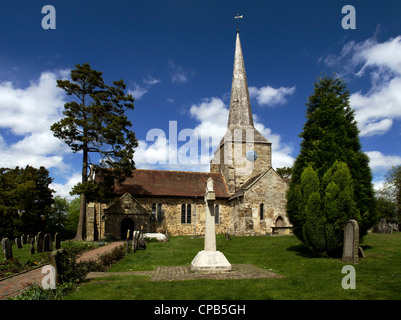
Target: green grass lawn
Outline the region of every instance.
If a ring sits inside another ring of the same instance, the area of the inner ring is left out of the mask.
[[[195,280],[150,282],[147,276],[111,276],[93,280],[87,283],[82,283],[77,291],[70,294],[66,299],[81,300],[89,299],[120,300],[126,299],[151,300],[169,299],[174,300],[233,299],[237,300],[282,299],[322,299],[326,300],[339,299],[401,299],[401,231],[391,235],[368,234],[362,244],[366,257],[360,260],[360,264],[355,265],[356,275],[356,289],[343,289],[341,283],[345,275],[341,272],[344,265],[340,259],[322,258],[314,257],[302,243],[294,236],[269,237],[232,237],[230,242],[221,235],[217,236],[217,249],[223,252],[231,264],[250,264],[276,272],[285,277],[277,279],[223,280]],[[189,265],[197,252],[203,249],[203,239],[193,239],[189,237],[171,237],[168,243],[149,242],[146,250],[141,250],[130,254],[113,266],[109,271],[152,270],[161,265]]]

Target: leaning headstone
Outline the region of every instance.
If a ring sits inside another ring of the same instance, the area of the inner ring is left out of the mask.
[[[43,252],[43,248],[44,236],[43,232],[38,232],[38,233],[36,237],[36,247],[37,253]]]
[[[21,239],[21,243],[22,245],[26,244],[25,239],[25,235],[23,234],[20,239]]]
[[[44,235],[43,246],[43,252],[47,252],[52,251],[51,239],[51,235],[50,234],[46,234]]]
[[[20,249],[22,248],[21,240],[18,236],[16,239],[15,237],[15,243],[17,248]]]
[[[365,255],[362,247],[359,247],[358,250],[358,254],[360,258],[365,258]]]
[[[343,250],[342,261],[346,263],[359,264],[359,254],[358,250],[359,246],[359,227],[357,221],[353,220],[349,220],[346,225],[344,229],[344,235]]]
[[[32,237],[30,240],[30,241],[31,246],[30,251],[31,256],[33,254],[35,254],[34,240]]]
[[[11,241],[7,238],[3,238],[1,244],[2,244],[2,248],[4,253],[4,260],[7,260],[12,258],[13,256],[12,252],[12,248]]]
[[[54,237],[55,246],[55,250],[56,250],[60,249],[61,245],[60,236],[58,233],[59,232],[57,232]]]

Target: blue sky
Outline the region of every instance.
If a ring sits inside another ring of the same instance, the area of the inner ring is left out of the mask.
[[[208,157],[225,132],[228,114],[236,33],[235,14],[240,13],[245,17],[240,23],[240,34],[256,126],[273,144],[273,167],[291,166],[299,151],[300,135],[305,121],[305,103],[313,91],[313,84],[321,73],[335,73],[344,78],[351,94],[351,106],[355,109],[363,150],[369,155],[376,188],[383,182],[386,171],[393,165],[401,165],[401,1],[294,1],[188,1],[74,1],[34,1],[20,0],[0,2],[0,166],[5,167],[45,165],[54,179],[52,186],[59,195],[67,196],[70,189],[80,178],[81,154],[72,154],[64,144],[52,136],[49,126],[60,118],[67,97],[56,86],[56,79],[66,78],[75,65],[89,62],[92,68],[102,72],[107,84],[122,78],[135,99],[135,110],[128,114],[140,143],[135,155],[137,168],[209,171]],[[56,29],[43,29],[41,23],[46,14],[40,13],[44,5],[52,5],[56,11]],[[341,12],[345,4],[354,6],[356,14],[356,29],[344,29],[341,22],[346,15]],[[187,142],[196,136],[199,141],[197,155],[188,160]],[[173,158],[169,152],[177,139],[181,157]],[[209,152],[201,153],[202,147],[210,147]]]

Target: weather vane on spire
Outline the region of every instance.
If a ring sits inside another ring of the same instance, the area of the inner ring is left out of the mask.
[[[243,15],[240,15],[238,14],[234,17],[237,21],[237,32],[239,32],[239,19],[243,19]]]

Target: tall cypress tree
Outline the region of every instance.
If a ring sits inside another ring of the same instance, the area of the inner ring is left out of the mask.
[[[371,182],[372,178],[368,156],[362,151],[357,124],[354,118],[354,112],[349,103],[349,93],[343,80],[335,77],[323,76],[314,85],[314,93],[310,96],[306,105],[306,116],[307,120],[300,135],[302,139],[300,152],[294,163],[292,174],[292,181],[287,196],[287,213],[291,222],[294,226],[294,232],[301,240],[305,241],[302,230],[304,222],[302,205],[300,203],[301,191],[300,193],[301,175],[305,168],[309,166],[315,170],[320,181],[322,181],[324,175],[333,165],[336,160],[346,162],[352,177],[353,199],[361,216],[360,225],[360,236],[363,237],[376,222],[376,218],[373,187]]]

